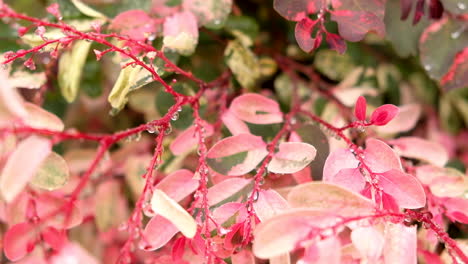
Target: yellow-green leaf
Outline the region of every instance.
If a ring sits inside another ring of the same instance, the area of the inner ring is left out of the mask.
[[[243,87],[248,88],[253,88],[261,74],[260,73],[260,69],[258,59],[252,51],[245,46],[238,40],[234,40],[229,42],[228,46],[226,47],[224,55],[226,60],[226,63],[234,74],[237,80]]]
[[[34,177],[30,182],[33,186],[51,191],[63,187],[67,182],[69,178],[70,174],[68,166],[65,160],[58,154],[52,151],[47,158],[42,162]]]
[[[90,17],[100,18],[105,19],[107,19],[107,17],[103,14],[97,11],[79,0],[71,0],[71,1],[80,12]]]
[[[152,81],[151,76],[148,71],[140,66],[138,65],[134,67],[127,67],[121,70],[117,80],[114,85],[109,95],[108,100],[115,112],[115,113],[121,110],[126,104],[128,100],[128,95],[131,91],[139,88],[148,83]]]
[[[162,216],[168,220],[178,228],[182,233],[182,234],[188,238],[192,238],[195,236],[197,229],[197,225],[195,221],[191,215],[182,207],[175,201],[168,196],[162,191],[158,189],[156,189],[153,194],[151,201],[152,210]]]
[[[59,63],[58,81],[62,94],[66,100],[70,103],[76,98],[83,69],[85,62],[91,43],[83,40],[80,40],[75,42],[72,49],[65,52],[62,56]]]

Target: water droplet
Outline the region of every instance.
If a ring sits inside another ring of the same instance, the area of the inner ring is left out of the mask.
[[[216,25],[220,25],[221,24],[221,20],[217,19],[212,22]]]
[[[432,68],[432,66],[430,65],[424,65],[424,69],[427,71],[430,71]]]
[[[35,30],[35,34],[42,37],[46,31],[45,27],[44,26],[40,26]]]
[[[150,59],[150,60],[154,60],[156,57],[157,53],[153,51],[149,52],[146,54],[146,57]]]
[[[458,4],[457,2],[457,7],[462,10],[465,10],[466,8],[466,4],[461,2],[459,2]]]
[[[172,132],[172,128],[170,124],[168,124],[168,125],[164,132],[165,135],[168,135]]]
[[[176,112],[171,116],[171,120],[174,121],[178,120],[179,116],[179,114],[180,113]]]
[[[158,134],[159,133],[158,126],[148,125],[147,132],[151,134],[156,134],[154,133]]]
[[[259,198],[259,191],[258,190],[254,192],[253,195],[253,201],[257,201]]]
[[[36,66],[31,56],[29,59],[25,61],[23,65],[29,69],[31,70],[35,70],[36,68]]]
[[[95,49],[93,50],[96,56],[96,59],[99,61],[101,59],[102,55],[103,55],[101,51]]]
[[[230,229],[225,229],[227,228],[220,227],[218,230],[219,234],[221,235],[225,235],[231,231]]]
[[[456,31],[451,33],[451,38],[453,39],[457,39],[461,34],[460,30]]]
[[[182,111],[182,107],[180,105],[177,109],[178,112],[181,112]]]

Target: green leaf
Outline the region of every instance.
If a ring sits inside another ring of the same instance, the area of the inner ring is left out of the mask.
[[[421,37],[420,44],[420,61],[430,77],[438,81],[446,74],[453,62],[456,54],[465,48],[468,42],[468,30],[466,30],[466,22],[452,19],[445,17],[445,18],[435,22],[427,28]]]
[[[222,28],[228,16],[231,11],[232,4],[232,0],[192,0],[190,1],[184,1],[183,4],[184,9],[192,12],[197,18],[199,25],[204,26],[211,29],[217,29]]]
[[[58,153],[52,152],[42,163],[30,183],[34,186],[43,189],[50,191],[58,189],[64,186],[68,181],[70,174],[68,166],[65,160]]]
[[[326,49],[322,50],[319,50],[316,54],[314,61],[314,65],[318,71],[325,75],[329,78],[336,81],[340,81],[352,71],[355,66],[350,56],[346,54],[341,55],[334,51]]]
[[[385,14],[384,21],[386,28],[386,37],[392,44],[396,53],[402,57],[407,57],[413,55],[417,55],[418,51],[418,45],[420,36],[429,23],[429,21],[425,15],[417,25],[412,25],[412,19],[401,20],[401,9],[399,1],[387,1],[385,10]]]
[[[225,56],[226,63],[234,74],[238,82],[244,87],[251,90],[255,85],[257,81],[260,76],[260,70],[258,62],[258,59],[252,51],[245,46],[241,44],[241,42],[237,40],[233,40],[235,41],[230,41],[225,50],[224,56]]]
[[[103,14],[96,10],[92,8],[86,4],[79,0],[71,0],[71,1],[73,4],[79,11],[87,16],[96,18],[107,19],[107,17]]]
[[[66,51],[61,57],[59,62],[58,79],[58,83],[62,94],[66,100],[70,103],[74,101],[77,95],[79,87],[85,61],[88,54],[91,43],[84,40],[80,40],[75,42],[71,50]]]

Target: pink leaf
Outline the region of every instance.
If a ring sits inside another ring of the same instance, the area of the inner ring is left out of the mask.
[[[367,32],[372,31],[376,32],[381,36],[385,36],[385,26],[383,22],[379,17],[374,14],[370,12],[360,12],[345,10],[336,10],[331,13],[331,19],[338,23],[338,28],[340,36],[349,41],[355,42],[359,41],[363,39]]]
[[[309,245],[306,249],[303,258],[297,263],[306,264],[304,263],[325,264],[341,264],[341,244],[339,239],[335,236],[331,236],[324,239],[318,241],[314,244]]]
[[[267,154],[266,146],[261,137],[248,134],[240,134],[235,136],[225,138],[214,145],[207,153],[207,163],[212,169],[221,174],[231,176],[238,176],[249,172],[255,168]]]
[[[387,124],[385,126],[377,127],[377,132],[384,133],[388,134],[393,133],[406,132],[414,128],[416,124],[420,117],[422,110],[420,104],[407,104],[409,105],[399,106],[400,110],[396,117]]]
[[[360,95],[356,102],[355,107],[355,112],[354,110],[355,115],[358,120],[365,121],[366,117],[366,110],[367,104],[366,106],[366,101],[365,97],[361,96]]]
[[[443,167],[447,162],[449,158],[446,150],[443,146],[438,143],[430,141],[415,137],[402,137],[397,139],[396,139],[389,142],[393,147],[398,154],[405,157],[417,159],[429,162],[437,166]]]
[[[131,39],[138,40],[142,41],[146,39],[151,35],[157,34],[158,28],[156,22],[147,13],[142,10],[128,10],[117,15],[112,21],[110,25],[111,29],[117,30],[123,35],[128,35]]]
[[[208,204],[211,206],[215,205],[229,198],[239,192],[249,184],[251,180],[239,178],[231,178],[233,179],[228,179],[221,182],[209,188],[207,197],[208,199]]]
[[[224,204],[223,204],[215,209],[213,212],[213,219],[220,225],[222,225],[238,212],[240,216],[240,211],[245,207],[242,203],[236,202],[229,202]],[[215,228],[214,224],[212,228]],[[238,222],[240,221],[235,221]]]
[[[142,234],[142,237],[139,243],[140,249],[147,251],[152,251],[160,248],[167,244],[175,234],[179,232],[178,228],[168,220],[160,215],[157,215],[149,220]]]
[[[332,33],[327,32],[326,35],[326,40],[330,48],[337,51],[338,53],[343,54],[346,50],[346,44],[343,39],[339,35]]]
[[[453,63],[445,74],[441,77],[441,83],[447,91],[448,90],[464,87],[468,85],[468,62],[467,64],[468,58],[468,46],[461,51],[456,54]]]
[[[337,220],[337,218],[333,216],[323,214],[323,212],[310,209],[296,209],[298,210],[288,211],[267,220],[259,224],[254,231],[253,253],[259,258],[263,259],[276,257],[291,251],[296,248],[298,242],[306,238],[310,230],[314,228],[322,228]]]
[[[457,221],[466,224],[468,224],[468,214],[467,210],[468,206],[468,200],[463,198],[445,198],[444,201],[444,206],[447,210],[446,215],[453,221]]]
[[[280,213],[285,211],[290,208],[288,202],[279,194],[273,190],[261,190],[258,196],[258,200],[254,203],[254,207],[256,214],[260,220],[260,221],[264,221]]]
[[[384,244],[384,238],[382,234],[376,228],[372,227],[358,227],[352,231],[351,235],[351,239],[353,244],[357,249],[362,257],[365,257],[369,263],[376,263],[380,256],[381,256]]]
[[[155,188],[161,190],[174,200],[178,202],[180,201],[193,192],[198,188],[199,184],[198,180],[193,179],[193,174],[191,171],[184,169],[173,172],[164,178],[157,184]]]
[[[296,24],[295,31],[295,37],[297,41],[299,46],[302,50],[306,52],[310,52],[318,47],[315,39],[311,37],[314,27],[317,21],[315,20],[311,20],[310,18],[306,17],[305,17]],[[319,42],[318,45],[320,44]]]
[[[96,264],[101,263],[97,259],[83,248],[79,244],[74,242],[71,242],[64,245],[64,246],[60,252],[49,259],[49,264],[73,264],[77,263]]]
[[[426,203],[426,196],[423,188],[417,179],[413,176],[405,173],[399,170],[393,169],[384,173],[380,174],[379,180],[379,184],[383,189],[384,192],[391,195],[396,201],[400,207],[408,209],[414,209],[424,207]]]
[[[333,179],[335,176],[341,169],[356,168],[358,167],[359,162],[354,156],[348,149],[337,149],[328,156],[325,162],[323,172],[323,181],[328,181],[333,182]]]
[[[267,168],[270,171],[276,173],[294,173],[299,171],[306,167],[315,158],[316,154],[316,149],[311,145],[306,143],[300,142],[284,142],[279,144],[279,151],[274,155]]]
[[[264,124],[281,123],[283,120],[283,115],[279,107],[279,104],[275,101],[259,94],[248,93],[237,97],[233,100],[231,104],[230,109],[235,116],[244,121],[256,124]]]
[[[48,244],[56,251],[60,251],[63,246],[67,243],[67,237],[65,232],[63,231],[58,230],[53,227],[48,227],[43,230],[41,235],[42,235],[43,240]]]
[[[381,126],[385,125],[389,122],[398,114],[399,110],[399,108],[394,105],[390,104],[385,104],[375,109],[371,116],[370,122],[374,125]]]
[[[7,202],[11,202],[19,194],[34,175],[41,164],[50,153],[51,151],[51,144],[48,139],[43,138],[36,136],[30,136],[18,144],[17,148],[15,150],[10,156],[3,169],[0,179],[0,191],[2,195]]]
[[[251,251],[249,250],[243,250],[231,256],[232,264],[255,264],[255,259]]]
[[[366,139],[366,148],[364,152],[364,158],[366,163],[369,167],[373,173],[382,173],[392,169],[402,170],[402,167],[400,159],[393,149],[386,144],[382,141],[372,138]]]
[[[287,200],[292,207],[299,208],[307,208],[322,212],[323,214],[332,213],[333,215],[348,216],[355,216],[372,213],[374,210],[374,203],[370,200],[359,194],[353,192],[340,186],[332,184],[320,182],[310,182],[304,184],[298,185],[292,188],[287,196]]]
[[[468,189],[468,178],[462,173],[456,169],[452,168],[443,168],[431,165],[424,165],[416,168],[416,176],[423,184],[428,185],[430,190],[433,195],[440,197],[462,197]]]
[[[347,169],[341,169],[329,182],[339,185],[348,189],[356,193],[360,193],[364,188],[365,187],[366,181],[364,177],[361,173],[359,169],[359,168],[351,168]]]
[[[319,1],[297,0],[274,0],[273,6],[276,11],[282,16],[288,20],[295,21],[299,21],[305,17],[309,14],[318,12],[323,6],[324,1]]]
[[[227,110],[222,116],[221,118],[224,124],[228,129],[231,133],[233,135],[246,134],[250,134],[250,131],[248,127],[243,121],[238,118],[229,110]]]
[[[180,155],[190,150],[195,146],[198,145],[199,139],[198,135],[196,132],[196,128],[194,124],[187,129],[178,135],[172,142],[170,146],[171,152],[175,155]],[[208,123],[203,121],[202,123],[205,130],[204,136],[207,137],[211,136],[213,133],[213,126]]]
[[[34,226],[26,222],[22,222],[11,227],[5,234],[3,241],[4,253],[7,258],[12,261],[16,261],[24,257],[28,253],[34,249],[36,237],[35,239],[36,233],[34,229]]]
[[[76,226],[82,223],[83,217],[81,211],[74,202],[62,212],[56,216],[48,219],[47,224],[58,229],[68,229]],[[52,213],[58,208],[63,205],[63,198],[60,196],[47,195],[43,195],[38,197],[36,201],[36,208],[39,218],[42,218]],[[66,222],[63,216],[69,209],[70,214]]]
[[[408,227],[404,225],[399,223],[395,224],[388,222],[386,227],[384,253],[384,263],[414,264],[417,263],[417,243],[416,230],[417,226],[412,226]]]
[[[311,177],[312,171],[310,166],[308,166],[303,169],[299,171],[292,174],[293,178],[295,179],[296,183],[300,184],[302,183],[311,182],[312,180],[312,175]]]

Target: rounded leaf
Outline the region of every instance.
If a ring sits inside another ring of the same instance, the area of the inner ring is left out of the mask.
[[[397,139],[396,139],[389,142],[393,147],[398,154],[405,157],[417,159],[429,162],[437,166],[443,167],[447,162],[449,158],[448,154],[445,148],[441,145],[435,142],[430,141],[423,139],[415,137],[402,137]]]
[[[139,243],[140,249],[147,251],[152,251],[160,248],[167,244],[175,234],[179,232],[178,228],[168,220],[162,216],[157,215],[150,219],[150,220],[147,224],[142,234],[142,237]]]
[[[273,190],[260,190],[257,201],[254,204],[254,209],[260,221],[264,221],[275,216],[276,215],[281,213],[291,208],[286,200],[279,194]]]
[[[341,216],[354,216],[373,213],[374,209],[374,203],[370,200],[359,194],[353,192],[340,186],[332,184],[320,182],[309,182],[304,184],[298,185],[292,188],[287,197],[287,200],[292,207],[300,207],[313,209],[325,213],[329,212]]]
[[[41,164],[47,157],[51,151],[51,142],[47,139],[36,136],[31,136],[20,142],[15,150],[10,156],[3,169],[0,179],[0,191],[3,197],[7,202],[11,202],[23,189],[37,171]]]
[[[25,124],[31,127],[39,129],[47,129],[55,131],[64,131],[64,125],[62,120],[55,115],[49,112],[34,104],[30,103],[25,103],[24,105],[27,111],[28,111],[28,115],[24,119]]]
[[[193,174],[191,171],[184,169],[173,172],[164,178],[156,185],[156,189],[160,189],[161,190],[174,200],[178,202],[180,201],[193,192],[198,188],[199,184],[198,180],[193,179]]]
[[[294,173],[299,171],[305,168],[315,157],[316,153],[316,149],[311,145],[306,143],[300,142],[284,142],[279,145],[279,151],[274,155],[272,159],[269,163],[267,168],[270,172],[279,173]]]
[[[279,104],[275,101],[259,94],[248,93],[240,96],[234,99],[231,104],[230,109],[234,115],[235,115],[240,119],[247,122],[257,124],[266,124],[281,123],[283,120],[283,115],[280,109]]]
[[[426,203],[426,196],[423,187],[415,177],[409,174],[407,174],[399,170],[393,169],[384,173],[380,174],[379,180],[379,184],[383,191],[388,194],[392,196],[400,207],[410,209],[414,209],[424,207]]]
[[[241,134],[234,136],[225,138],[214,145],[207,153],[207,162],[210,167],[217,172],[224,175],[235,176],[246,174],[255,168],[263,159],[267,154],[266,146],[261,137],[248,134]]]
[[[396,106],[391,104],[385,104],[375,109],[371,116],[370,122],[374,125],[381,126],[385,125],[389,122],[398,114],[399,110],[400,109]]]
[[[28,249],[31,243],[34,243],[36,234],[34,231],[34,226],[26,222],[22,222],[11,227],[5,234],[3,240],[3,244],[5,256],[12,261],[16,261],[22,258],[32,249]]]
[[[354,109],[355,116],[358,120],[365,121],[366,117],[366,109],[367,105],[365,97],[361,96],[359,96],[356,102],[355,107],[355,111]]]
[[[33,186],[51,191],[63,187],[67,183],[70,176],[70,172],[67,163],[58,153],[52,152],[41,164],[35,175],[30,182]]]

